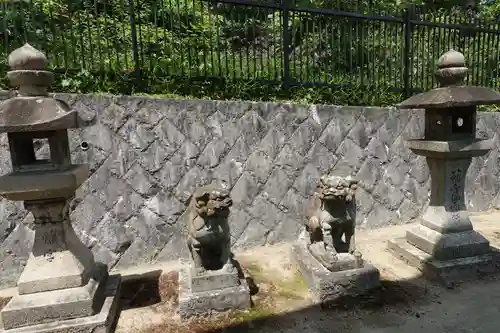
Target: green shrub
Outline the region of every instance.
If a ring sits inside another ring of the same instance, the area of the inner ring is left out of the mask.
[[[27,41],[44,51],[58,73],[53,89],[58,91],[75,92],[101,92],[117,94],[137,94],[184,95],[199,98],[270,100],[284,99],[296,101],[339,104],[386,105],[402,100],[401,94],[392,92],[395,88],[404,88],[406,56],[409,56],[410,86],[427,90],[435,85],[433,74],[438,56],[449,48],[455,48],[466,54],[471,70],[470,83],[499,87],[499,36],[495,34],[473,33],[469,30],[416,26],[412,31],[411,45],[405,45],[404,27],[401,23],[361,20],[299,12],[290,14],[291,47],[289,76],[291,87],[283,86],[283,32],[281,10],[219,3],[209,0],[134,0],[134,16],[138,41],[137,55],[132,50],[133,37],[127,0],[32,0],[0,4],[6,28],[0,30],[0,38],[8,43],[0,53],[0,73],[5,73],[7,54]],[[386,16],[404,17],[403,11],[411,4],[407,1],[359,0],[354,8],[342,1],[339,9]],[[437,9],[434,5],[419,9],[418,18],[430,22],[458,23],[472,22],[462,8]],[[498,16],[500,5],[493,3],[472,18],[474,24],[499,30],[498,23],[478,23],[478,19],[492,20]],[[297,6],[314,8],[330,8],[340,2],[332,0],[296,0]],[[346,87],[342,89],[295,87],[294,83],[320,83]],[[436,5],[455,5],[460,2],[445,1]],[[135,70],[135,56],[139,62],[140,76]],[[0,88],[7,88],[6,79],[1,77]]]

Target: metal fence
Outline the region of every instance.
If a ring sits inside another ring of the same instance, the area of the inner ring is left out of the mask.
[[[436,60],[441,53],[453,48],[465,54],[471,71],[469,78],[470,83],[498,88],[499,84],[499,54],[500,28],[498,22],[486,22],[456,10],[427,12],[420,8],[401,9],[374,5],[373,1],[305,0],[28,0],[0,3],[0,36],[4,45],[0,59],[5,59],[8,52],[28,41],[46,52],[55,71],[62,72],[86,70],[96,72],[135,73],[142,76],[173,78],[179,77],[194,80],[220,79],[281,84],[285,86],[328,86],[334,88],[357,86],[388,89],[409,94],[430,88],[436,83],[433,75]]]

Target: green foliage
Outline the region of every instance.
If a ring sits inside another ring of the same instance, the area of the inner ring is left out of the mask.
[[[101,92],[117,94],[136,94],[185,95],[197,98],[261,100],[287,99],[300,102],[371,105],[391,105],[401,100],[401,95],[391,91],[404,86],[405,54],[409,53],[411,86],[425,90],[434,86],[433,74],[438,56],[450,47],[467,54],[472,72],[471,83],[499,87],[499,36],[473,33],[462,30],[431,27],[417,27],[412,30],[412,41],[407,50],[404,40],[404,25],[397,22],[359,20],[294,11],[290,16],[291,49],[290,60],[290,80],[297,82],[316,82],[347,87],[338,91],[327,88],[282,87],[283,55],[282,11],[275,9],[226,4],[203,0],[134,0],[133,16],[136,24],[138,49],[134,55],[128,0],[31,0],[0,4],[6,29],[0,29],[0,38],[8,43],[0,53],[0,74],[7,71],[5,60],[9,52],[27,41],[46,52],[54,68],[59,69],[53,89],[64,92]],[[367,14],[404,17],[404,10],[419,2],[414,1],[360,0],[353,2],[341,2],[339,9],[355,11]],[[450,12],[456,22],[469,21],[463,9],[451,8],[437,9],[434,0],[432,5],[422,7],[417,18],[431,22],[449,22]],[[340,2],[333,0],[295,0],[298,6],[309,8],[331,8]],[[475,17],[490,20],[499,16],[500,6],[494,3],[486,7]],[[135,72],[134,56],[138,57],[140,73]],[[7,88],[7,81],[2,77],[0,88]],[[488,26],[493,29],[500,29],[496,23]],[[463,0],[451,5],[463,5]]]
[[[315,103],[320,104],[353,105],[373,105],[388,106],[396,104],[402,100],[401,94],[386,89],[374,87],[370,90],[363,86],[359,86],[338,90],[333,90],[329,88],[316,87],[312,88],[298,87],[284,88],[280,85],[272,84],[264,84],[258,81],[238,80],[225,81],[221,80],[201,81],[194,81],[188,78],[172,78],[156,77],[152,74],[145,78],[148,73],[143,73],[144,75],[140,80],[132,73],[118,77],[110,77],[106,75],[94,75],[89,72],[84,71],[77,74],[69,75],[58,75],[53,86],[53,91],[64,92],[77,92],[82,93],[101,92],[113,94],[144,94],[160,96],[202,99],[233,100],[276,101],[290,101],[305,104]]]

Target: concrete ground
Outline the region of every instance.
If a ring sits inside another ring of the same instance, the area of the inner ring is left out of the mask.
[[[500,275],[484,277],[479,280],[460,284],[450,290],[420,278],[419,272],[409,267],[386,251],[386,240],[403,236],[409,225],[357,232],[357,244],[365,259],[380,269],[382,282],[382,290],[339,309],[322,309],[312,304],[307,288],[289,260],[289,244],[257,248],[235,255],[247,273],[254,281],[259,291],[253,296],[254,308],[248,311],[225,315],[215,320],[202,319],[185,323],[181,322],[175,313],[176,299],[176,275],[177,263],[166,263],[155,267],[149,266],[120,272],[126,277],[123,299],[124,308],[117,324],[116,333],[149,333],[172,332],[184,333],[219,332],[241,332],[278,333],[293,332],[316,333],[330,332],[353,333],[400,333],[443,332],[464,333],[468,332],[483,333],[498,332],[500,325]],[[475,228],[491,241],[492,246],[500,247],[500,212],[472,216]],[[8,296],[9,291],[1,291],[0,296]],[[144,275],[152,278],[144,283]],[[142,277],[142,282],[136,279]]]

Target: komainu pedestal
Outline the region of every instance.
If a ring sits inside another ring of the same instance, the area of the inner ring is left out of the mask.
[[[326,175],[321,178],[319,186],[313,197],[313,201],[308,220],[303,231],[296,242],[292,246],[292,257],[298,269],[319,302],[326,303],[340,301],[345,298],[364,294],[380,285],[379,272],[375,267],[363,261],[361,253],[355,249],[355,190],[358,182],[349,177],[345,178],[331,175]]]
[[[230,236],[228,218],[232,201],[227,192],[215,185],[211,184],[199,188],[194,194],[189,207],[190,211],[187,217],[188,238],[187,242],[191,255],[190,260],[184,264],[179,274],[179,313],[182,318],[186,318],[197,315],[202,315],[238,309],[247,309],[250,305],[250,291],[246,281],[237,268],[239,267],[233,258],[230,248]]]
[[[413,96],[398,106],[403,109],[425,109],[425,135],[423,139],[410,140],[407,145],[414,153],[426,157],[431,177],[431,193],[429,206],[417,225],[407,232],[404,238],[389,241],[388,245],[393,254],[420,270],[428,277],[438,280],[446,285],[461,280],[475,278],[478,274],[491,273],[496,269],[497,254],[491,250],[489,242],[484,236],[474,230],[466,208],[464,190],[467,171],[473,158],[484,155],[493,147],[493,140],[476,139],[476,106],[480,104],[499,104],[500,94],[485,87],[464,86],[463,81],[468,72],[463,54],[452,50],[444,54],[439,60],[436,74],[440,87],[425,93]]]
[[[24,202],[24,207],[34,215],[34,242],[27,264],[18,281],[18,292],[0,312],[2,333],[59,333],[68,332],[91,333],[107,333],[116,318],[121,281],[119,276],[108,276],[107,265],[95,263],[93,253],[80,241],[73,228],[70,220],[68,203],[77,188],[87,179],[89,172],[88,165],[72,165],[67,130],[85,124],[78,113],[72,110],[62,101],[50,97],[46,91],[52,79],[52,73],[46,70],[47,60],[43,54],[27,44],[9,55],[9,63],[12,69],[8,74],[11,83],[20,90],[18,95],[0,104],[0,133],[7,133],[12,163],[12,172],[0,177],[0,195],[7,199]],[[34,140],[47,139],[51,156],[47,159],[36,158]]]

